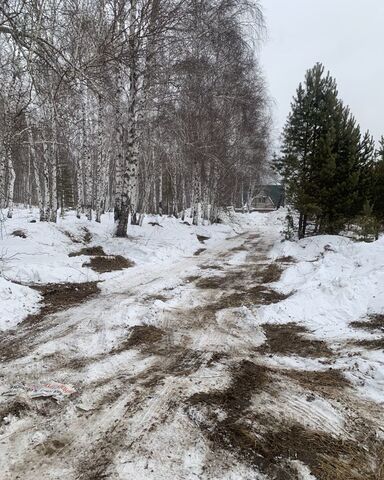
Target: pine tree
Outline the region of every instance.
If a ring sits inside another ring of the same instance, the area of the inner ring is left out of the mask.
[[[337,233],[346,222],[361,212],[364,203],[368,198],[370,179],[369,172],[373,154],[371,137],[368,133],[361,139],[360,128],[348,109],[338,97],[336,82],[329,73],[324,74],[324,67],[317,63],[313,68],[307,71],[304,86],[300,84],[292,104],[292,110],[288,118],[283,134],[282,156],[278,163],[278,168],[283,177],[286,186],[288,198],[292,205],[299,213],[299,239],[305,236],[308,219],[315,221],[315,232],[324,233]]]
[[[329,73],[324,77],[324,67],[320,64],[316,64],[313,68],[307,71],[304,84],[299,85],[291,106],[292,109],[283,132],[283,144],[282,151],[283,155],[278,164],[278,168],[284,179],[288,197],[292,205],[299,213],[299,238],[305,237],[308,218],[313,216],[320,217],[322,213],[319,201],[322,195],[321,188],[323,181],[335,170],[335,159],[332,152],[335,132],[332,120],[338,107],[336,83]]]

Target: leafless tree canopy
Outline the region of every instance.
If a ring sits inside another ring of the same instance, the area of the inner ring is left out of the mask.
[[[58,210],[73,207],[99,222],[103,211],[114,209],[117,235],[125,237],[129,221],[141,223],[145,213],[163,213],[181,215],[190,207],[195,222],[214,221],[221,206],[246,203],[250,199],[263,171],[268,153],[270,120],[266,90],[255,53],[255,45],[263,34],[263,19],[259,3],[249,0],[4,0],[0,8],[0,203],[12,217],[13,203],[38,204],[42,221],[55,221]]]

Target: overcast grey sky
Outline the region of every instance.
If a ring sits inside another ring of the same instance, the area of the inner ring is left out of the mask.
[[[304,78],[305,71],[318,61],[322,62],[337,80],[340,97],[348,104],[363,130],[369,129],[377,140],[384,132],[384,0],[262,0],[268,31],[268,39],[261,51],[261,59],[269,86],[270,93],[275,102],[274,112],[276,136],[280,133],[290,109],[290,103],[298,85]]]

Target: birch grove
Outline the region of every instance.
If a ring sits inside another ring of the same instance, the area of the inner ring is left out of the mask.
[[[146,214],[173,215],[184,219],[188,212],[195,224],[216,221],[221,207],[247,204],[264,171],[269,153],[270,120],[268,99],[255,48],[263,32],[262,12],[257,1],[249,0],[33,0],[10,0],[0,5],[0,205],[12,216],[14,203],[39,206],[40,220],[53,222],[68,209],[75,208],[78,217],[84,215],[91,221],[100,222],[103,212],[114,211],[117,236],[126,237],[130,222],[141,225]]]

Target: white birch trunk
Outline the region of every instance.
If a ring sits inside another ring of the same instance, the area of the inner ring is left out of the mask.
[[[7,150],[6,156],[8,175],[7,201],[8,211],[7,216],[8,218],[12,218],[13,214],[14,202],[14,187],[15,181],[16,175],[15,177],[15,172],[12,160],[11,152]]]

